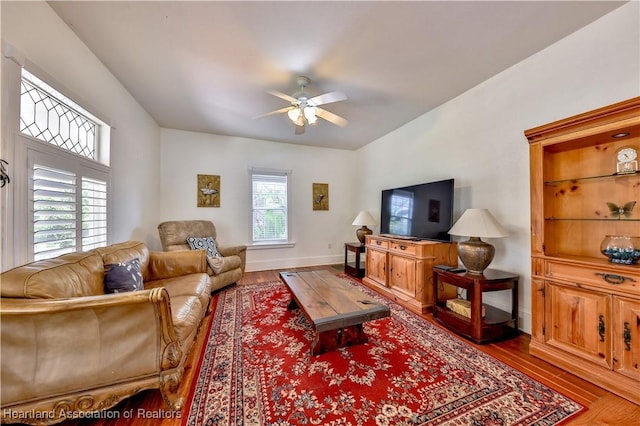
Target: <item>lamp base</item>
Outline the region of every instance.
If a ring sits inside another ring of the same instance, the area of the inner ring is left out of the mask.
[[[365,239],[366,235],[370,235],[374,232],[365,225],[362,226],[362,227],[356,230],[356,233],[357,237],[361,244],[365,244]]]
[[[495,252],[495,248],[490,244],[483,241],[478,237],[470,237],[469,241],[459,242],[458,245],[458,255],[470,274],[483,274],[484,269],[486,269],[493,260]]]

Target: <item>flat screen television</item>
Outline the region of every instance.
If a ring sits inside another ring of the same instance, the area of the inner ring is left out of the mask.
[[[453,213],[454,179],[439,181],[383,190],[382,193],[380,234],[422,240],[451,241],[451,236],[447,233],[453,224]]]

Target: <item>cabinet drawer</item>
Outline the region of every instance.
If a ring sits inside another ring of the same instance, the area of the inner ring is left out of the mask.
[[[389,245],[389,241],[380,239],[372,238],[368,238],[368,243],[370,246],[379,248],[388,249]]]
[[[391,243],[391,250],[403,253],[414,255],[416,254],[416,247],[414,244],[401,242],[395,242],[395,241]]]
[[[620,291],[633,294],[640,296],[640,271],[636,270],[622,271],[595,266],[566,264],[567,263],[548,261],[546,267],[546,276],[556,279],[568,281],[574,283],[580,283],[593,285],[614,292]]]

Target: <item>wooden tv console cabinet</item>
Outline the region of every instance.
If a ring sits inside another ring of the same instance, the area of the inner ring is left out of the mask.
[[[443,264],[457,266],[457,243],[430,241],[416,241],[377,235],[367,235],[366,240],[366,258],[364,284],[419,314],[431,312],[434,304],[433,283],[433,266]],[[447,286],[442,290],[452,292],[451,296],[455,298],[455,288]]]

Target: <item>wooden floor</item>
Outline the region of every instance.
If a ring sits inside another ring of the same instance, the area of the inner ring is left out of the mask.
[[[588,407],[587,411],[565,425],[585,425],[640,426],[640,406],[621,398],[528,354],[529,336],[523,334],[518,337],[504,342],[485,345],[472,345],[555,390]],[[140,393],[124,401],[112,409],[120,419],[116,420],[68,421],[61,424],[65,426],[76,425],[128,425],[141,426],[145,425],[178,426],[184,422],[187,415],[186,408],[177,416],[167,411],[158,390],[148,390]],[[185,373],[179,392],[187,401],[193,380],[196,379],[196,369],[206,333],[213,317],[209,314],[203,321],[202,327],[205,331],[200,331],[187,361]],[[259,271],[245,274],[238,285],[244,285],[279,280],[278,271]],[[338,273],[342,272],[341,267],[337,265],[322,267]],[[441,327],[432,320],[431,315],[424,315],[425,319]],[[132,419],[124,419],[124,412],[132,414]],[[315,268],[301,268],[289,270],[319,269]]]

